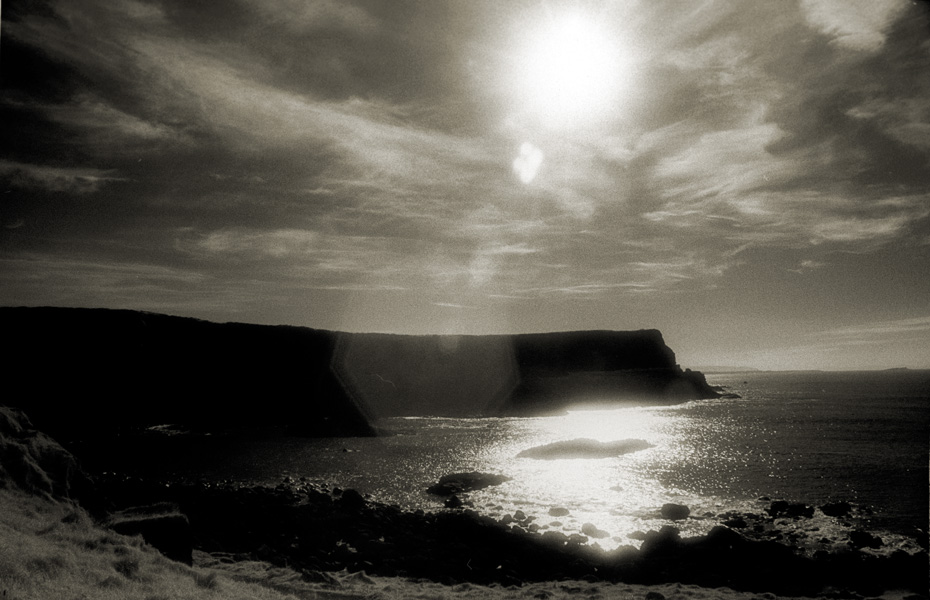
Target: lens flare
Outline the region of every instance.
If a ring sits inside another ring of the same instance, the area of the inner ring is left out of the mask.
[[[528,184],[534,180],[543,161],[544,156],[542,151],[534,145],[528,142],[521,144],[518,156],[513,160],[513,170],[522,183]]]

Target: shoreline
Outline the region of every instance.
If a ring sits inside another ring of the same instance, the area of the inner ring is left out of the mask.
[[[716,526],[705,536],[682,537],[673,525],[645,533],[641,548],[624,547],[608,552],[585,544],[587,537],[551,531],[536,533],[463,509],[413,512],[371,501],[352,489],[325,489],[305,480],[288,478],[272,488],[124,476],[112,471],[87,475],[71,453],[32,425],[21,411],[0,408],[0,593],[17,600],[57,597],[109,597],[129,599],[222,597],[226,600],[316,598],[501,598],[528,596],[551,599],[602,597],[656,600],[722,598],[742,600],[798,596],[858,599],[867,596],[895,600],[926,598],[928,552],[896,552],[886,558],[870,554],[866,537],[841,552],[803,557],[791,546],[770,540],[750,540],[727,526]],[[775,502],[771,518],[803,518],[804,508]],[[474,477],[462,483],[471,490],[485,481]]]
[[[448,585],[424,579],[370,575],[364,571],[306,573],[265,561],[195,550],[191,566],[167,559],[140,537],[121,535],[98,525],[83,509],[66,500],[54,500],[16,490],[0,489],[0,531],[5,544],[0,544],[0,591],[8,598],[19,600],[44,600],[48,598],[118,598],[122,600],[151,600],[155,598],[194,599],[219,596],[225,600],[286,600],[327,598],[345,600],[408,600],[412,598],[430,598],[434,600],[503,600],[513,598],[540,598],[548,600],[576,600],[598,598],[624,600],[787,600],[793,596],[737,591],[727,587],[708,588],[684,583],[635,584],[578,580],[546,581],[516,585],[460,583]],[[893,589],[876,597],[882,600],[916,600],[926,596]],[[862,597],[833,588],[816,597],[825,600]]]
[[[314,579],[341,572],[429,581],[445,585],[521,586],[565,580],[602,584],[654,585],[675,583],[711,588],[726,587],[737,591],[795,596],[814,596],[831,590],[874,597],[895,588],[923,594],[927,587],[927,552],[897,552],[881,557],[870,550],[867,534],[835,552],[820,551],[806,557],[787,537],[778,541],[745,535],[726,525],[714,527],[708,535],[682,538],[674,525],[645,533],[641,548],[626,546],[609,552],[586,544],[587,537],[550,531],[538,534],[466,509],[410,512],[366,499],[353,490],[321,489],[305,481],[290,479],[273,488],[114,479],[101,486],[105,496],[118,507],[172,501],[190,521],[194,549],[222,562],[258,561],[294,570]],[[785,503],[785,510],[769,519],[792,519],[792,505]],[[730,524],[746,516],[732,515]]]

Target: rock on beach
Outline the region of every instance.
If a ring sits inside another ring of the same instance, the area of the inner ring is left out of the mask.
[[[665,503],[660,510],[661,517],[671,520],[682,520],[688,518],[690,511],[689,507],[680,504],[670,503]]]

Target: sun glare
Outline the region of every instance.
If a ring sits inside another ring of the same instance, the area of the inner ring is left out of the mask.
[[[527,108],[544,120],[545,124],[553,126],[576,125],[604,113],[611,108],[623,75],[622,62],[617,45],[600,24],[588,17],[578,14],[550,15],[539,29],[529,34],[518,57],[516,81]]]

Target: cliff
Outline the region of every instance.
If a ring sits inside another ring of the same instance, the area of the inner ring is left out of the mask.
[[[377,334],[342,334],[337,346],[333,366],[346,388],[367,413],[380,418],[411,415],[462,416],[526,415],[558,413],[573,405],[609,404],[621,399],[652,403],[718,397],[699,372],[684,371],[675,363],[675,356],[656,329],[635,331],[584,331],[507,335],[463,336],[412,336]]]
[[[536,414],[561,410],[575,403],[611,402],[623,397],[664,402],[717,396],[698,373],[680,370],[659,331],[595,331],[489,336],[413,336],[341,333],[300,327],[219,323],[127,310],[47,308],[0,308],[6,403],[26,409],[38,427],[58,437],[79,430],[87,434],[172,422],[195,428],[286,426],[295,433],[307,435],[372,435],[377,419],[402,415],[483,416],[502,414]]]
[[[4,402],[25,409],[37,427],[64,441],[78,430],[89,436],[96,432],[111,433],[121,428],[170,423],[200,428],[287,426],[293,433],[308,435],[371,435],[375,432],[329,368],[337,336],[332,332],[296,327],[225,324],[126,310],[46,308],[0,308],[0,329],[3,341]]]
[[[521,376],[519,384],[503,406],[502,411],[516,414],[560,411],[571,405],[608,405],[620,399],[652,403],[677,402],[686,400],[718,397],[718,393],[709,386],[701,373],[682,369],[676,363],[674,352],[667,346],[658,330],[633,331],[583,331],[559,333],[517,335],[514,339],[515,354]]]

